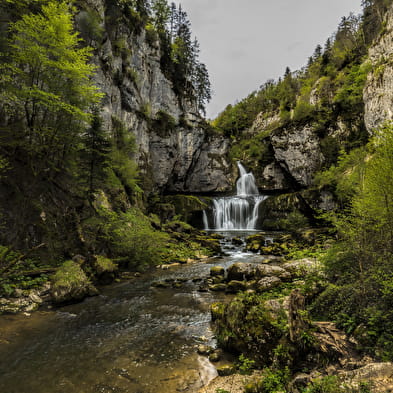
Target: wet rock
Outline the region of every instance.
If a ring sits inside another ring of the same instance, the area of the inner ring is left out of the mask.
[[[271,277],[265,277],[258,281],[256,285],[256,287],[257,291],[262,292],[270,290],[280,285],[282,281],[277,277],[273,276]]]
[[[197,352],[199,355],[206,356],[210,355],[213,351],[213,348],[207,345],[201,344],[200,344],[197,349]]]
[[[220,349],[215,349],[209,356],[209,361],[213,362],[211,363],[219,362],[221,359],[223,355],[223,351]]]
[[[151,284],[152,287],[159,288],[168,288],[172,285],[171,284],[170,282],[162,281],[156,281]]]
[[[40,297],[36,291],[31,291],[31,293],[29,295],[29,299],[33,302],[39,304],[43,303],[43,299]]]
[[[208,292],[209,290],[209,285],[206,283],[203,284],[198,287],[198,292]]]
[[[223,283],[219,283],[221,284],[215,284],[209,285],[209,289],[212,291],[226,291],[227,287],[227,285]]]
[[[213,276],[224,276],[225,272],[225,271],[224,267],[220,266],[212,266],[210,270],[210,275]]]
[[[213,276],[212,283],[214,284],[218,284],[223,282],[224,280],[224,276],[215,276],[214,278]]]
[[[0,314],[15,314],[21,312],[31,312],[37,310],[40,304],[33,302],[27,298],[14,298],[8,299],[0,298]]]
[[[243,240],[239,238],[235,237],[237,238],[232,238],[231,241],[232,244],[235,245],[239,246],[243,244]]]
[[[232,365],[224,365],[217,368],[217,372],[219,376],[228,376],[234,374],[236,371],[235,367]]]
[[[232,280],[228,282],[227,287],[227,292],[230,293],[235,293],[246,290],[247,286],[246,287],[246,282],[242,281]]]

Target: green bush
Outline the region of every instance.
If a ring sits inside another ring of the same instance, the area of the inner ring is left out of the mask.
[[[143,269],[149,266],[156,265],[162,262],[162,255],[169,238],[167,234],[157,231],[153,229],[148,218],[138,209],[134,207],[124,212],[115,212],[104,208],[100,208],[97,215],[86,221],[83,226],[86,237],[98,254],[102,251],[108,251],[101,253],[108,254],[115,261],[126,267],[136,269]]]

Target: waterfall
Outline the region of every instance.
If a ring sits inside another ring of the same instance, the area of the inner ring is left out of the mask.
[[[224,230],[255,230],[257,225],[259,205],[267,197],[259,195],[258,189],[255,183],[255,179],[252,173],[248,173],[239,161],[238,163],[239,175],[236,185],[237,192],[235,196],[229,197],[217,198],[213,199],[213,225],[209,225],[208,216],[204,210],[203,218],[205,229]]]

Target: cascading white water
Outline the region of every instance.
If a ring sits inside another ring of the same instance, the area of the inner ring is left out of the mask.
[[[258,210],[260,203],[267,197],[259,195],[258,189],[255,183],[255,179],[252,173],[248,173],[239,161],[238,166],[240,176],[236,184],[237,192],[237,196],[213,199],[213,225],[209,226],[208,218],[205,211],[203,217],[205,229],[224,230],[252,230],[256,229],[258,217]]]

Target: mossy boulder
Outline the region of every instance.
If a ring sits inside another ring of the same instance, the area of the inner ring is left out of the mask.
[[[225,272],[225,268],[221,266],[212,266],[210,270],[210,275],[214,277],[215,276],[224,276]]]
[[[217,368],[217,372],[219,376],[229,376],[235,373],[236,371],[236,370],[235,366],[231,365],[223,365]]]
[[[281,278],[276,277],[272,276],[274,277],[265,277],[258,281],[255,286],[257,291],[260,292],[262,292],[270,290],[280,285],[283,282],[279,279]]]
[[[100,255],[96,255],[94,259],[94,267],[95,271],[98,281],[102,284],[108,284],[112,282],[115,278],[118,271],[118,265],[116,264],[110,259]]]
[[[232,280],[228,282],[227,287],[227,292],[230,293],[237,293],[241,291],[245,291],[247,288],[246,282],[244,281],[243,281]]]
[[[223,283],[217,283],[219,284],[215,284],[209,285],[209,290],[218,292],[222,291],[226,291],[227,287],[227,285]]]
[[[88,296],[92,296],[98,294],[98,292],[86,275],[78,263],[71,261],[66,261],[58,270],[52,279],[51,291],[50,292],[53,303],[59,304],[77,302],[82,300]]]
[[[204,200],[196,196],[192,195],[173,195],[165,197],[165,201],[173,206],[176,215],[180,216],[182,220],[188,222],[192,221],[195,212],[201,212],[209,207],[210,199],[204,198]]]
[[[243,292],[239,294],[230,303],[221,306],[215,305],[214,310],[215,308],[213,328],[219,344],[222,348],[234,353],[243,353],[245,356],[253,358],[260,365],[270,364],[274,357],[274,350],[276,347],[287,334],[287,317],[284,309],[271,309],[268,302],[261,296],[256,294]]]
[[[211,305],[210,308],[212,320],[213,322],[217,319],[221,319],[224,317],[225,305],[222,303],[216,302]]]
[[[239,262],[232,264],[227,270],[227,273],[228,281],[230,281],[234,280],[239,281],[248,280],[254,278],[255,274],[256,266],[255,264]]]

